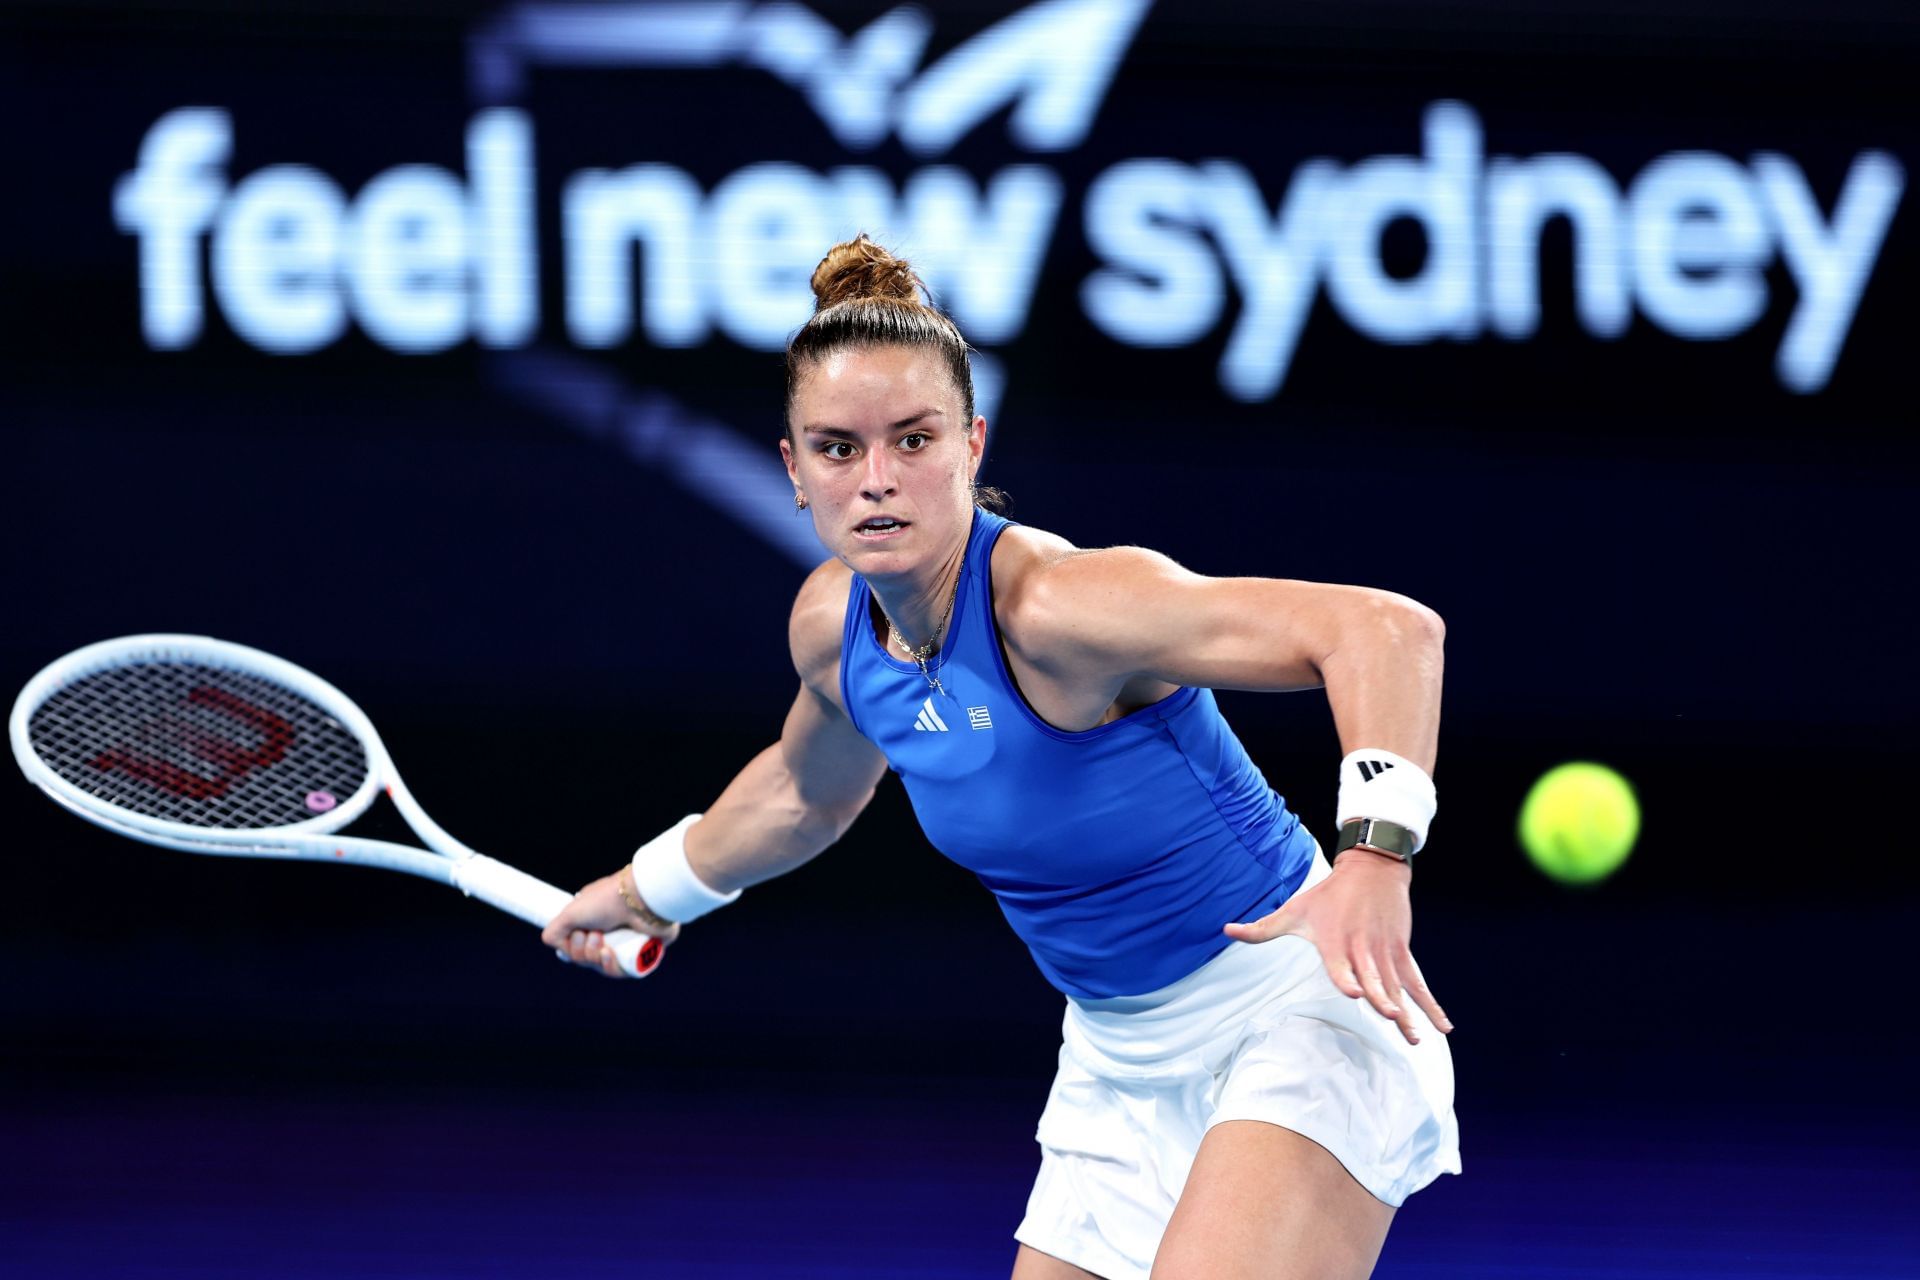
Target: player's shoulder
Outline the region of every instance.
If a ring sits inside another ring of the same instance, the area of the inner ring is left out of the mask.
[[[1009,528],[996,547],[993,561],[996,613],[1005,629],[1017,637],[1045,640],[1059,631],[1072,631],[1080,617],[1091,608],[1126,607],[1125,596],[1141,583],[1178,568],[1167,556],[1135,545],[1084,549],[1057,535],[1022,527]]]
[[[839,559],[829,559],[815,568],[803,583],[795,599],[789,622],[789,642],[795,668],[808,684],[817,684],[831,674],[839,659],[852,571]]]
[[[996,599],[1003,603],[1025,592],[1054,565],[1087,553],[1065,538],[1047,531],[1024,525],[1008,525],[994,543],[992,554],[992,574]]]

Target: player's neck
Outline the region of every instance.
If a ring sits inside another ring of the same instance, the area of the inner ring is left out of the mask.
[[[945,622],[949,621],[960,574],[963,568],[966,540],[962,538],[951,550],[932,566],[931,573],[907,574],[881,581],[869,580],[869,585],[883,616],[875,620],[882,644],[889,642],[886,630],[889,618],[909,645],[920,646],[934,640]],[[899,646],[889,646],[890,653]]]

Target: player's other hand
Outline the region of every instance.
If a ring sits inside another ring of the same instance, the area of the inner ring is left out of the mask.
[[[1273,912],[1251,923],[1227,923],[1225,933],[1240,941],[1255,943],[1286,935],[1302,937],[1317,946],[1333,984],[1346,996],[1366,1000],[1380,1015],[1396,1023],[1408,1043],[1418,1043],[1418,1031],[1409,1009],[1409,997],[1442,1033],[1452,1031],[1452,1023],[1425,984],[1411,954],[1410,869],[1395,859],[1364,850],[1346,850],[1336,858],[1331,874],[1311,888],[1298,892]]]
[[[626,978],[611,947],[605,944],[604,934],[621,927],[659,938],[668,945],[678,938],[681,926],[672,923],[663,928],[630,910],[622,896],[615,876],[609,875],[587,885],[543,929],[541,939],[572,964],[598,968],[606,977]]]

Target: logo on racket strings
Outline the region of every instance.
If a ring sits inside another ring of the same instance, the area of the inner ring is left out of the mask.
[[[183,755],[198,759],[213,767],[211,775],[184,767],[172,760],[128,744],[102,752],[88,763],[101,772],[119,772],[185,799],[199,802],[223,797],[243,777],[282,761],[295,739],[294,727],[287,719],[228,691],[202,685],[191,690],[182,701],[185,705],[213,711],[259,733],[259,743],[249,747],[211,732],[184,718],[170,717],[144,725],[145,746],[169,749],[176,758]]]

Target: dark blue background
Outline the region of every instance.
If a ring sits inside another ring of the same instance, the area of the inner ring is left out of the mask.
[[[1574,323],[1566,227],[1545,238],[1543,330],[1531,340],[1386,346],[1359,335],[1320,299],[1280,395],[1252,406],[1223,397],[1213,375],[1228,324],[1186,349],[1138,352],[1101,337],[1079,312],[1078,285],[1098,263],[1079,232],[1078,199],[1093,175],[1125,156],[1235,157],[1274,198],[1303,159],[1417,153],[1422,108],[1447,96],[1475,106],[1492,152],[1591,154],[1623,182],[1671,150],[1782,151],[1801,162],[1825,212],[1861,150],[1888,150],[1913,174],[1918,27],[1904,5],[1684,3],[1653,11],[1600,4],[1165,6],[1148,16],[1083,147],[1047,158],[1070,192],[1025,332],[997,353],[1009,371],[987,479],[1013,493],[1016,517],[1084,544],[1143,543],[1202,571],[1377,584],[1433,604],[1450,627],[1440,817],[1418,875],[1416,953],[1453,1016],[1466,1175],[1419,1194],[1399,1216],[1382,1276],[1895,1276],[1920,1272],[1909,996],[1916,885],[1903,806],[1916,759],[1911,293],[1918,282],[1911,192],[1897,211],[1830,384],[1796,396],[1770,370],[1794,293],[1778,264],[1767,315],[1733,341],[1684,343],[1647,324],[1602,343]],[[522,925],[398,877],[169,855],[80,827],[24,786],[0,787],[8,927],[0,938],[0,1272],[28,1275],[553,1275],[565,1267],[646,1267],[665,1277],[1002,1275],[1037,1154],[1029,1138],[1052,1068],[1059,1008],[979,887],[928,849],[891,782],[842,846],[690,932],[656,981],[620,988],[556,966]],[[110,193],[154,119],[180,105],[224,105],[236,120],[230,180],[283,160],[316,164],[350,192],[395,163],[463,164],[467,39],[490,5],[6,5],[0,65],[8,160],[0,412],[6,451],[0,685],[87,641],[134,631],[202,631],[277,652],[334,680],[367,709],[426,807],[464,839],[562,885],[582,884],[718,789],[778,728],[795,683],[780,638],[801,569],[731,516],[727,473],[688,488],[540,404],[510,352],[397,356],[356,332],[307,357],[262,355],[218,319],[189,350],[156,353],[140,339],[136,240],[114,228]],[[778,435],[779,361],[718,338],[688,351],[570,349],[558,320],[557,181],[580,167],[666,159],[710,185],[750,160],[917,166],[895,143],[854,158],[770,76],[732,72],[536,74],[545,323],[536,351],[765,443]],[[1602,758],[1637,783],[1647,818],[1639,849],[1612,882],[1578,893],[1540,880],[1511,835],[1519,797],[1543,768]],[[1221,699],[1274,786],[1326,836],[1339,746],[1319,694]],[[945,159],[978,173],[1022,159],[996,116]],[[937,11],[931,59],[1013,10],[971,4]],[[1422,238],[1405,224],[1387,236],[1388,262],[1417,270]],[[849,32],[884,6],[821,6]]]

